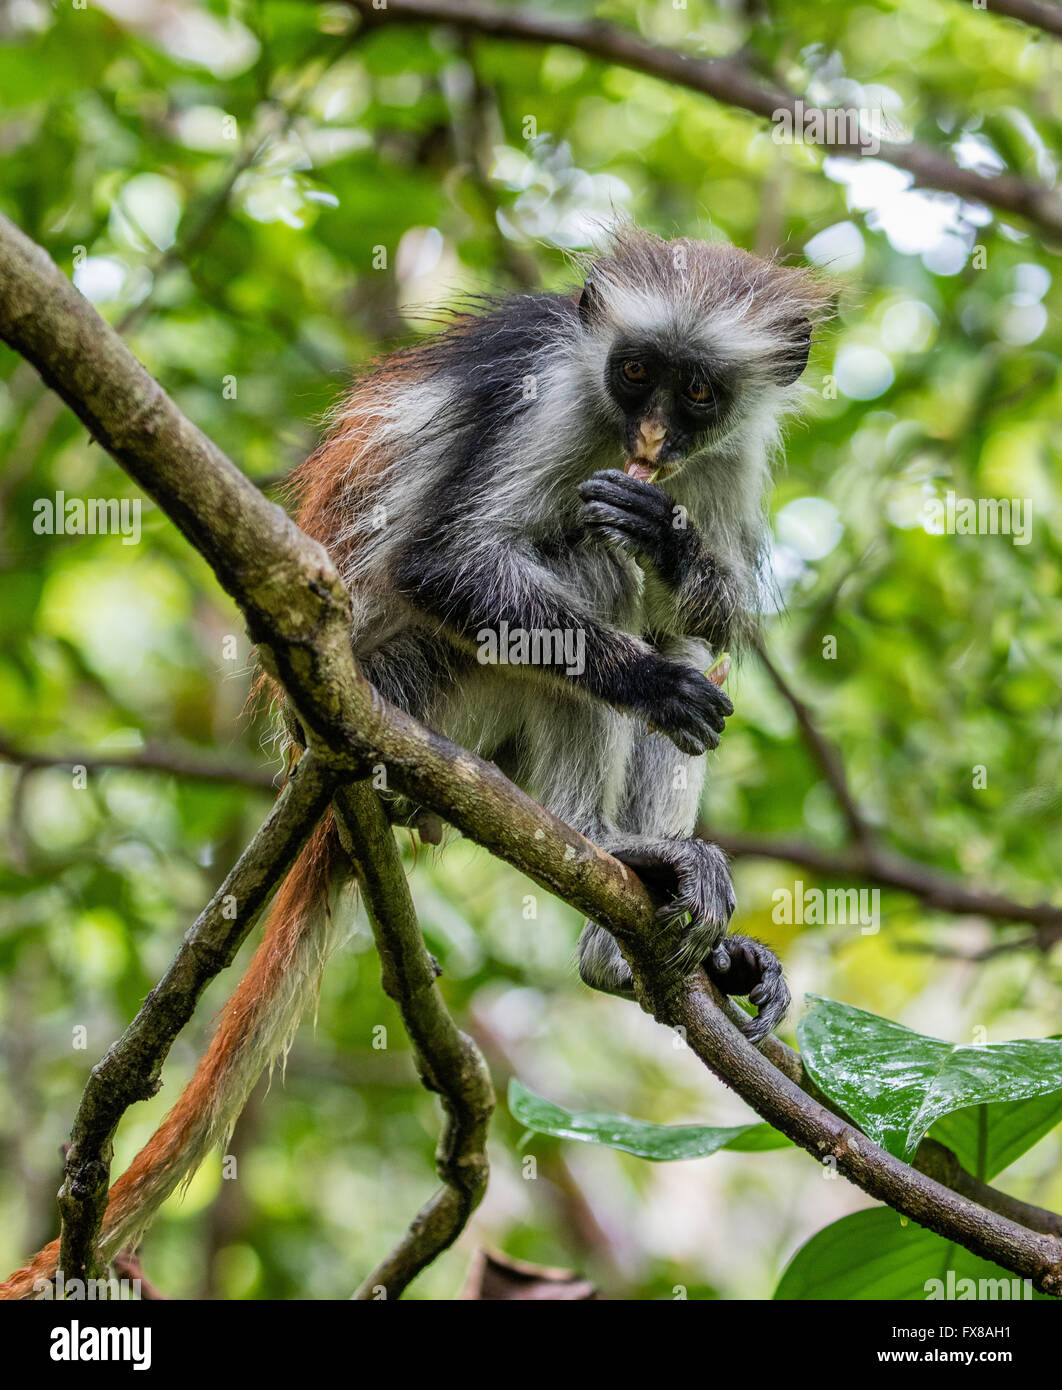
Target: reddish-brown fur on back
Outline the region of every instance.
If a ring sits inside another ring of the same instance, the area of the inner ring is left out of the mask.
[[[298,527],[329,549],[342,570],[348,555],[340,553],[335,539],[352,507],[371,497],[374,480],[395,458],[384,442],[387,433],[381,430],[381,420],[386,414],[390,394],[399,380],[407,382],[425,376],[422,346],[395,355],[360,380],[333,410],[329,430],[315,451],[294,469],[285,487],[294,504]]]

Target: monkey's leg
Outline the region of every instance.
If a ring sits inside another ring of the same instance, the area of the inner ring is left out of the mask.
[[[637,872],[658,902],[661,920],[691,919],[683,941],[683,956],[692,966],[702,960],[724,935],[735,903],[725,858],[715,846],[688,838],[696,815],[704,773],[703,759],[687,757],[658,735],[636,726],[625,768],[623,789],[614,829],[599,834],[598,843]],[[589,921],[580,942],[580,972],[585,982],[606,992],[632,997],[633,989],[629,968],[609,932]]]
[[[751,1041],[759,1041],[777,1026],[788,1008],[789,995],[778,960],[765,946],[746,937],[726,935],[735,900],[726,858],[717,846],[689,837],[696,817],[704,771],[702,759],[685,758],[668,741],[652,733],[633,742],[617,833],[601,835],[599,843],[637,872],[660,904],[658,915],[662,921],[686,921],[675,958],[677,967],[690,970],[702,964],[716,985],[726,993],[747,995],[760,1011],[743,1029]],[[610,933],[589,921],[580,940],[580,974],[590,986],[628,998],[634,994],[630,971]]]

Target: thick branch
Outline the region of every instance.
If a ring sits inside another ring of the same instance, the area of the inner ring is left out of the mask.
[[[750,69],[732,58],[698,58],[650,41],[622,27],[598,20],[572,20],[525,10],[453,0],[389,0],[384,10],[374,10],[371,0],[345,0],[370,24],[439,22],[488,36],[538,44],[559,44],[573,47],[594,57],[655,77],[772,121],[784,109],[796,116],[798,97],[792,93],[764,85]],[[881,142],[876,147],[818,138],[817,132],[834,128],[811,103],[802,106],[805,127],[826,152],[854,157],[878,158],[910,173],[916,186],[944,191],[1029,219],[1054,235],[1062,234],[1062,201],[1056,191],[1010,173],[988,176],[961,167],[945,154],[926,144]]]
[[[150,993],[132,1023],[93,1068],[77,1111],[65,1164],[65,1180],[59,1195],[62,1229],[59,1266],[68,1278],[99,1278],[97,1240],[107,1201],[113,1134],[128,1105],[152,1097],[159,1089],[161,1069],[173,1041],[191,1016],[206,985],[230,963],[277,885],[283,878],[330,799],[335,779],[321,769],[311,754],[300,760],[261,828],[188,933],[164,976]]]
[[[383,989],[396,1004],[413,1045],[418,1072],[424,1085],[440,1095],[446,1118],[435,1157],[442,1187],[416,1216],[401,1241],[363,1282],[353,1298],[368,1301],[398,1298],[415,1276],[455,1241],[485,1193],[489,1172],[486,1151],[487,1128],[495,1103],[488,1067],[474,1041],[459,1029],[446,1008],[436,984],[439,968],[425,947],[392,829],[372,788],[365,781],[339,790],[334,803],[340,835],[356,866],[381,962]]]

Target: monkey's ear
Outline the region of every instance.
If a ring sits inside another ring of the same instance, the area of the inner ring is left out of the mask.
[[[599,316],[602,305],[600,293],[591,280],[587,279],[579,296],[577,307],[580,318],[584,326],[590,326]]]
[[[805,315],[795,315],[783,329],[783,347],[775,359],[774,370],[775,378],[780,385],[787,386],[793,384],[802,374],[807,364],[810,350],[812,332],[810,320]]]

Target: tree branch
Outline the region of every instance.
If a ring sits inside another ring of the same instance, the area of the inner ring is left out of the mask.
[[[381,963],[384,992],[396,1003],[413,1046],[418,1072],[426,1088],[439,1094],[446,1117],[435,1158],[443,1186],[417,1215],[401,1241],[363,1282],[352,1297],[364,1301],[398,1298],[415,1276],[455,1241],[485,1193],[489,1172],[486,1150],[487,1129],[495,1102],[488,1067],[473,1039],[460,1031],[446,1008],[435,982],[440,969],[425,947],[392,829],[370,784],[363,782],[339,789],[334,805],[340,836],[357,869]]]
[[[338,776],[356,776],[369,759],[385,764],[391,784],[612,931],[631,965],[642,1005],[670,1027],[681,1026],[696,1054],[761,1116],[818,1159],[832,1152],[841,1171],[865,1191],[929,1228],[1057,1294],[1062,1292],[1062,1240],[1027,1229],[965,1198],[894,1158],[809,1097],[748,1042],[717,1005],[703,971],[684,979],[673,972],[674,933],[658,924],[649,895],[633,873],[518,791],[497,769],[424,728],[382,700],[358,672],[350,649],[347,596],[325,551],[300,533],[177,408],[46,256],[7,220],[0,217],[0,336],[33,361],[108,449],[173,518],[240,604],[266,661],[290,694],[310,740],[310,755]],[[98,1178],[89,1173],[88,1196],[98,1192]]]
[[[335,780],[308,754],[294,767],[269,816],[184,939],[168,970],[149,995],[131,1024],[91,1072],[75,1118],[65,1164],[65,1180],[59,1195],[62,1228],[59,1266],[68,1278],[99,1278],[98,1237],[107,1202],[113,1135],[124,1112],[133,1102],[150,1098],[159,1090],[161,1068],[177,1034],[189,1020],[206,985],[231,962],[275,888],[287,872],[330,799]]]
[[[807,705],[795,692],[769,657],[762,643],[756,642],[757,655],[774,685],[791,707],[804,741],[834,794],[852,840],[864,848],[870,845],[873,833],[850,788],[843,760],[837,748],[821,733]]]
[[[907,1215],[915,1222],[1032,1281],[1035,1287],[1055,1296],[1062,1296],[1062,1242],[1058,1236],[1035,1232],[949,1188],[884,1151],[860,1131],[816,1101],[744,1039],[725,1012],[717,1004],[706,976],[700,971],[685,980],[668,980],[658,942],[639,937],[636,944],[623,946],[641,996],[657,1021],[685,1029],[683,1036],[708,1069],[733,1088],[763,1118],[820,1161],[831,1155],[840,1171],[864,1191]]]
[[[1054,1236],[1062,1236],[1062,1215],[1024,1202],[981,1181],[962,1166],[953,1152],[936,1140],[926,1137],[921,1140],[913,1159],[914,1167],[947,1187],[996,1213],[1035,1231]],[[822,1092],[806,1071],[801,1055],[774,1036],[770,1036],[759,1046],[763,1055],[796,1085],[834,1114],[849,1123],[849,1118],[840,1107]],[[740,1023],[745,1015],[730,1001],[724,1001],[724,1009],[733,1022]]]
[[[768,859],[788,862],[835,879],[861,879],[875,885],[912,894],[932,909],[958,915],[979,915],[993,920],[1027,923],[1036,927],[1039,944],[1044,948],[1062,936],[1062,907],[1046,902],[1023,904],[986,889],[969,888],[958,879],[930,868],[914,860],[873,846],[868,849],[829,850],[795,839],[750,836],[737,832],[717,831],[713,828],[704,834],[733,857]]]
[[[539,44],[557,44],[573,47],[593,57],[652,76],[770,120],[783,110],[798,116],[797,96],[780,88],[765,86],[747,66],[732,58],[698,58],[653,42],[623,27],[599,20],[572,20],[546,14],[460,0],[389,0],[384,10],[374,10],[371,0],[344,0],[368,25],[442,23],[490,37]],[[856,158],[878,158],[911,174],[915,186],[948,192],[1030,220],[1054,236],[1062,235],[1062,202],[1056,190],[1009,173],[987,176],[962,167],[930,145],[881,141],[875,149],[837,139],[814,139],[826,152]],[[807,132],[828,130],[837,124],[826,122],[811,103],[800,106]]]
[[[46,753],[24,750],[0,732],[0,762],[6,762],[28,772],[44,768],[70,768],[81,766],[90,772],[102,770],[120,770],[164,773],[184,779],[210,783],[235,784],[265,791],[276,791],[276,779],[267,769],[200,757],[184,750],[149,746],[131,753]]]
[[[1000,15],[1014,19],[1058,37],[1062,37],[1062,5],[1045,0],[985,0],[981,7]],[[969,4],[969,0],[963,0],[963,4]]]
[[[975,915],[1002,922],[1029,923],[1037,933],[1019,944],[1045,949],[1062,936],[1062,907],[1046,902],[1027,904],[975,886],[967,886],[959,879],[906,856],[873,846],[869,849],[828,849],[800,839],[763,837],[706,826],[703,833],[732,857],[784,861],[837,880],[863,880],[883,888],[911,894],[936,911],[957,915]],[[85,766],[89,771],[108,769],[155,772],[211,783],[238,785],[261,791],[275,791],[275,777],[266,769],[198,758],[184,751],[152,746],[127,755],[74,751],[61,754],[24,750],[0,733],[0,759],[30,773],[39,768]]]

